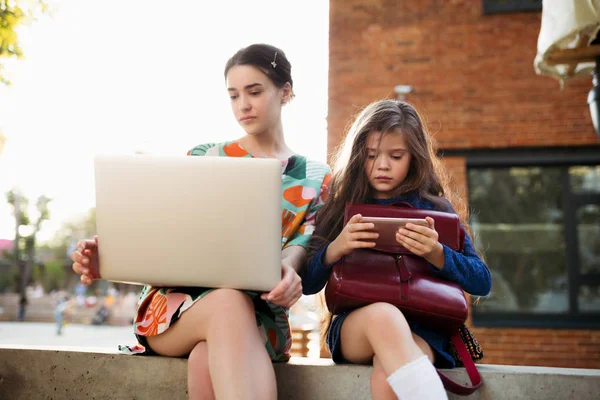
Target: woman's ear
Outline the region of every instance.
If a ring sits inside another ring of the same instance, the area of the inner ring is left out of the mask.
[[[291,86],[289,82],[286,82],[284,86],[282,88],[282,99],[281,104],[284,105],[288,103],[291,99],[293,96],[293,91]]]

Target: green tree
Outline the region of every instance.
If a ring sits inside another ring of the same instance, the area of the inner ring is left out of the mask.
[[[50,243],[50,246],[54,249],[54,253],[57,260],[62,260],[70,258],[69,252],[72,251],[78,240],[88,238],[92,238],[96,233],[96,212],[95,208],[91,208],[86,214],[63,224],[57,231]]]
[[[12,257],[16,267],[19,271],[20,276],[19,287],[20,298],[19,319],[23,319],[27,303],[26,290],[27,285],[31,277],[32,268],[35,261],[35,252],[36,236],[40,230],[44,221],[49,219],[48,203],[52,200],[44,195],[39,197],[36,203],[37,217],[34,222],[30,217],[28,207],[29,200],[17,189],[13,189],[6,194],[8,202],[13,208],[16,228],[14,246]]]
[[[34,282],[39,282],[42,286],[46,294],[47,293],[56,290],[64,289],[65,283],[65,263],[61,260],[52,260],[39,265],[39,268],[35,268],[32,272],[32,278]]]
[[[10,83],[4,73],[4,60],[14,58],[23,58],[23,51],[20,45],[17,30],[21,26],[31,22],[39,15],[46,12],[48,8],[47,3],[43,0],[0,0],[0,84],[10,85]]]
[[[95,208],[91,208],[86,214],[73,218],[69,221],[61,225],[47,245],[51,251],[55,260],[64,266],[62,275],[58,284],[58,288],[70,290],[79,280],[79,276],[74,273],[71,268],[72,262],[70,258],[70,253],[74,250],[77,243],[80,240],[93,237],[96,233],[96,212]],[[101,281],[95,281],[88,290],[94,291]]]

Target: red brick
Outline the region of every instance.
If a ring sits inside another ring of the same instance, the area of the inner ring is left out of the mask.
[[[406,98],[426,114],[430,126],[437,126],[439,146],[446,149],[498,147],[597,145],[599,141],[592,127],[586,100],[591,84],[590,77],[581,77],[570,80],[562,92],[554,79],[536,75],[532,66],[536,51],[541,17],[541,13],[518,13],[482,16],[481,0],[436,2],[433,8],[430,1],[398,2],[330,0],[329,135],[334,138],[328,143],[330,152],[343,135],[347,119],[356,109],[382,97],[392,95],[395,84],[412,84],[415,90]]]

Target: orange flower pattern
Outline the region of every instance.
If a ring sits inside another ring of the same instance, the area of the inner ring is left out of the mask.
[[[310,160],[300,155],[295,155],[282,162],[282,248],[294,245],[306,247],[314,229],[316,212],[324,203],[328,193],[331,171],[326,164]],[[147,285],[143,288],[139,298],[134,326],[135,334],[141,336],[152,336],[164,332],[171,324],[175,323],[181,314],[213,289],[191,288],[155,288]],[[267,350],[272,361],[285,361],[289,360],[292,341],[288,315],[289,309],[261,300],[258,292],[244,291],[252,297],[255,304],[257,322]],[[204,144],[191,149],[187,154],[193,156],[253,157],[236,141],[217,144]],[[138,345],[133,347],[121,346],[131,352],[145,352],[143,346]]]

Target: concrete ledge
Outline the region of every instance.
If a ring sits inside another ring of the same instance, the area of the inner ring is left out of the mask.
[[[174,358],[129,356],[90,349],[1,346],[0,351],[0,399],[20,400],[53,399],[187,399],[186,386],[186,360]],[[590,400],[600,398],[600,370],[484,365],[478,365],[479,370],[484,380],[484,387],[478,392],[468,397],[450,396],[451,399],[567,399]],[[350,365],[336,366],[329,360],[293,358],[288,364],[275,364],[280,399],[300,400],[365,399],[370,399],[369,385],[370,367]],[[468,379],[463,369],[446,371],[452,378],[466,383]]]

